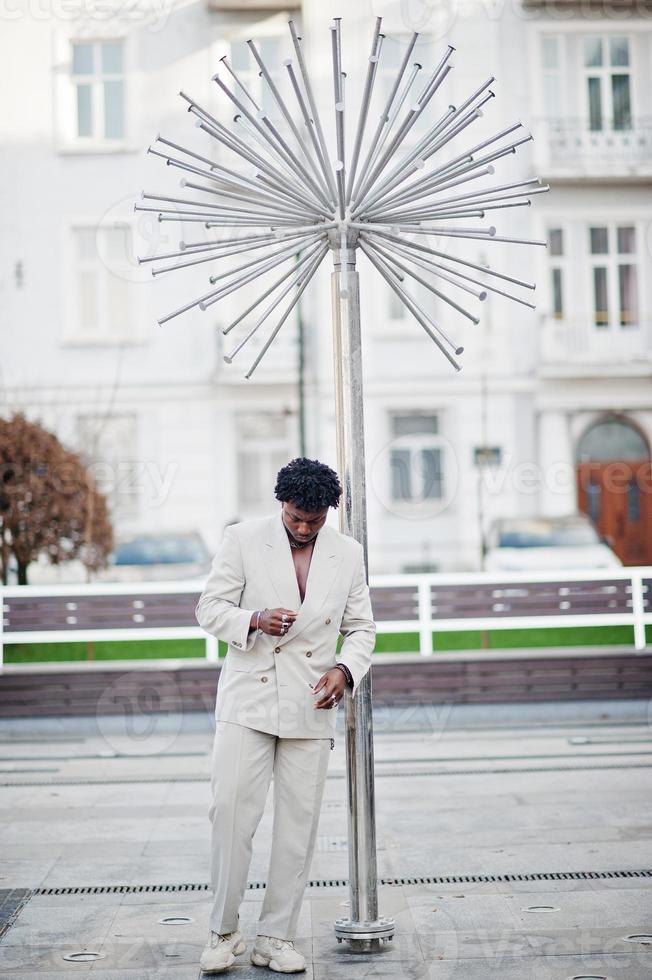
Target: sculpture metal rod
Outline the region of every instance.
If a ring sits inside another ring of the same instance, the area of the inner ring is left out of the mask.
[[[384,224],[400,228],[402,230],[409,230],[416,234],[424,234],[437,233],[437,228],[423,225],[423,221],[438,221],[452,218],[485,217],[487,211],[530,205],[529,199],[510,203],[491,205],[480,205],[476,208],[464,209],[460,206],[457,210],[452,210],[453,206],[447,209],[429,211],[424,209],[420,212],[407,214],[399,212],[392,213],[387,215]]]
[[[444,115],[418,147],[405,157],[390,173],[371,196],[361,203],[360,210],[366,203],[366,211],[379,201],[385,201],[390,191],[395,190],[412,174],[408,167],[413,161],[418,161],[425,166],[427,160],[442,148],[473,122],[482,115],[482,106],[494,96],[491,92],[464,116],[460,117],[463,106],[450,112],[451,107]],[[462,158],[472,158],[472,154],[481,147],[495,141],[523,124],[519,124],[502,132],[462,154]],[[470,97],[476,99],[493,80],[492,76]],[[416,185],[411,184],[403,192],[414,192]],[[398,193],[391,197],[399,197]],[[429,182],[429,177],[425,183]]]
[[[356,201],[362,185],[365,181],[370,168],[374,164],[376,157],[376,148],[383,132],[384,128],[388,123],[393,103],[399,88],[408,63],[418,37],[418,33],[414,32],[411,37],[407,49],[386,103],[384,110],[381,115],[358,178],[350,199]]]
[[[482,176],[493,175],[495,171],[492,166],[488,166],[467,177],[463,175],[446,183],[438,184],[434,190],[429,190],[430,178],[422,179],[411,184],[404,188],[389,194],[384,200],[382,209],[377,205],[372,205],[364,211],[365,216],[374,213],[378,208],[384,212],[385,208],[400,206],[420,197],[429,196],[442,190],[465,184]]]
[[[233,120],[236,125],[244,130],[247,140],[253,141],[258,147],[260,152],[267,158],[270,152],[270,142],[266,134],[261,136],[260,132],[250,125],[248,121],[240,112],[234,115]],[[296,169],[289,165],[285,159],[274,159],[275,165],[286,181],[293,185],[297,184],[298,176]],[[324,214],[328,213],[327,209],[319,202],[315,198],[315,202],[312,207],[320,210]],[[262,113],[261,118],[266,118]]]
[[[269,252],[265,255],[252,259],[243,265],[214,276],[209,276],[209,282],[213,284],[237,272],[243,271],[248,269],[253,270],[256,266],[260,265],[259,273],[265,270],[268,262],[279,257],[290,257],[297,253],[297,249],[303,249],[310,246],[313,242],[318,240],[323,237],[320,233],[319,234],[306,235],[304,240],[299,243],[293,241],[290,245],[284,244],[276,251]]]
[[[304,275],[295,295],[267,340],[250,368],[244,377],[249,379],[273,342],[281,328],[298,302],[305,289],[311,280],[323,258],[328,250],[328,245],[325,245],[321,253],[317,255],[308,271]]]
[[[528,198],[504,203],[479,202],[470,202],[473,208],[478,207],[480,211],[475,210],[465,211],[461,209],[456,212],[451,211],[453,205],[446,208],[429,210],[425,208],[419,211],[403,212],[390,212],[385,217],[385,223],[403,223],[416,222],[420,224],[425,220],[440,220],[444,215],[449,216],[454,212],[458,216],[466,216],[479,213],[483,216],[486,211],[524,206],[530,206],[531,202]],[[512,195],[516,197],[520,195]]]
[[[310,153],[305,141],[302,137],[286,104],[282,97],[253,41],[247,40],[247,44],[252,53],[269,88],[275,101],[295,138],[296,142],[310,166],[325,195],[326,200],[328,200],[329,190],[323,174]]]
[[[136,258],[139,264],[165,259],[200,254],[210,251],[219,253],[215,258],[227,255],[234,254],[230,246],[241,247],[249,246],[250,248],[261,247],[266,244],[276,241],[276,237],[271,234],[267,236],[257,236],[252,239],[228,239],[224,242],[205,242],[188,244],[180,242],[178,251]]]
[[[432,275],[443,280],[472,295],[480,301],[484,301],[487,295],[486,288],[476,289],[464,282],[460,282],[457,277],[463,275],[451,269],[449,274],[444,271],[442,266],[417,256],[410,254],[394,243],[383,241],[383,247],[389,251],[408,259],[418,267]],[[475,281],[468,277],[463,277],[471,281]],[[379,247],[377,242],[375,248]]]
[[[201,253],[205,251],[214,250],[220,251],[218,257],[227,253],[223,251],[233,245],[244,245],[250,243],[256,243],[265,244],[277,241],[276,237],[272,232],[268,234],[226,239],[219,241],[186,242],[182,240],[179,244],[178,251],[137,258],[139,264],[170,258]]]
[[[278,146],[267,137],[267,142],[270,148],[283,160],[289,162],[290,168],[296,167],[304,178],[305,184],[321,204],[328,206],[328,202],[320,188],[314,181],[293,152],[283,140]],[[216,73],[212,79],[236,107],[265,140],[266,132],[256,119],[243,104],[229,89],[220,78]],[[262,116],[276,139],[281,138],[266,116]]]
[[[238,143],[231,143],[223,138],[221,133],[199,117],[198,126],[219,143],[236,153],[253,165],[267,177],[267,181],[274,187],[285,191],[285,195],[295,200],[312,211],[321,207],[313,200],[303,195],[296,187],[296,179],[292,185],[278,168],[272,166],[263,158],[253,150],[246,148],[246,144],[242,143],[247,152],[241,151],[239,145],[242,141],[237,137]]]
[[[436,189],[443,189],[484,175],[488,172],[493,173],[492,162],[506,155],[515,153],[518,146],[529,141],[533,138],[529,135],[476,160],[466,155],[462,155],[462,162],[457,158],[432,172],[431,176],[422,182],[421,187],[424,194],[434,193]],[[472,174],[473,170],[478,170],[478,174]],[[411,185],[412,189],[417,185]]]
[[[269,221],[258,218],[246,218],[226,217],[221,220],[217,220],[217,216],[214,212],[206,213],[195,211],[187,211],[180,209],[134,205],[134,211],[155,213],[159,215],[159,222],[169,221],[196,222],[204,223],[207,227],[269,227]],[[292,227],[289,220],[288,227]]]
[[[289,27],[295,52],[311,113],[311,122],[314,127],[326,166],[325,174],[334,204],[337,194],[333,178],[329,154],[314,96],[301,45],[301,38],[297,35],[294,20],[289,20]]]
[[[369,260],[406,306],[447,359],[457,371],[461,371],[461,366],[449,353],[444,345],[439,339],[433,329],[434,324],[427,318],[425,313],[419,309],[411,297],[400,285],[377,254],[365,243],[361,243],[360,247]],[[458,352],[459,348],[450,345]],[[445,339],[450,343],[450,339]]]
[[[287,278],[287,274],[285,271],[278,279],[259,296],[234,320],[226,327],[221,331],[225,336],[258,306],[268,296],[278,288],[278,286],[285,282]],[[295,268],[296,270],[307,261],[308,253],[298,258]]]
[[[476,160],[469,154],[464,154],[434,171],[428,182],[430,186],[437,186],[437,177],[443,182],[467,172],[490,163],[508,154],[513,154],[519,146],[531,140],[533,136],[529,135],[496,150]]]
[[[504,243],[529,245],[547,247],[548,244],[546,240],[523,239],[494,235],[485,239],[488,241]],[[466,234],[459,232],[453,237],[464,237],[477,240],[486,237],[472,233]]]
[[[480,322],[479,317],[471,313],[445,294],[440,291],[430,283],[407,266],[402,263],[398,258],[387,253],[383,248],[382,244],[376,241],[370,236],[362,236],[367,244],[374,248],[375,252],[383,257],[391,266],[395,266],[403,272],[410,276],[440,299],[449,305],[459,313],[464,316],[476,325]]]
[[[261,109],[261,108],[254,98],[249,90],[242,82],[235,71],[233,70],[228,61],[227,55],[223,55],[219,60],[223,65],[234,80],[236,84],[252,104],[258,113]]]
[[[428,103],[444,80],[452,67],[447,65],[434,80],[435,84],[431,85],[427,90],[425,101],[416,103],[408,112],[403,122],[391,142],[372,169],[360,191],[355,203],[356,213],[364,206],[366,199],[389,162],[396,153],[399,147],[415,124]]]
[[[455,203],[486,195],[499,194],[507,191],[530,186],[534,184],[540,186],[540,178],[531,178],[522,181],[491,187],[482,188],[475,191],[469,191],[464,194],[438,200],[431,202],[435,205]],[[403,192],[386,200],[382,213],[386,213],[398,204],[402,207],[424,196],[423,189],[416,189],[409,193]],[[427,193],[427,197],[441,192],[442,187]],[[365,213],[369,216],[375,212],[371,210]],[[466,181],[460,180],[452,183],[465,183]],[[532,191],[523,191],[522,194],[528,194]]]
[[[310,208],[315,208],[319,203],[313,199],[304,197],[283,175],[278,169],[245,144],[238,136],[225,128],[220,122],[181,91],[180,95],[189,103],[189,112],[198,117],[198,126],[218,142],[263,172],[275,183],[286,190],[288,194]]]
[[[205,247],[220,246],[225,246],[233,244],[241,244],[258,241],[262,242],[267,241],[273,241],[275,236],[270,232],[252,235],[248,235],[231,238],[207,241],[187,242],[184,240],[180,241],[179,248],[193,250]]]
[[[351,222],[349,226],[362,232],[374,232],[381,231],[392,232],[396,230],[401,230],[410,233],[418,233],[423,230],[418,227],[414,228],[409,225],[397,225],[391,222],[385,223],[373,223]],[[491,227],[487,229],[482,228],[478,229],[471,228],[462,230],[454,228],[441,227],[443,228],[428,229],[428,233],[439,235],[443,237],[463,237],[468,234],[471,237],[492,237],[495,233],[495,228]]]
[[[234,122],[245,129],[249,137],[254,140],[265,154],[269,154],[271,150],[275,152],[277,157],[274,161],[280,172],[291,182],[296,182],[300,176],[304,176],[304,187],[307,193],[312,193],[314,201],[313,207],[328,208],[327,199],[323,197],[321,189],[314,185],[319,194],[314,190],[309,174],[300,163],[293,152],[264,111],[257,114],[269,131],[269,134],[258,124],[252,125],[253,117],[241,111],[234,116]]]
[[[399,147],[415,124],[429,101],[443,82],[452,67],[447,65],[434,80],[435,84],[428,86],[426,92],[426,101],[415,103],[409,111],[391,142],[374,166],[360,190],[354,204],[354,214],[360,214],[369,200],[375,200],[379,190],[387,184],[390,178],[386,176],[379,186],[375,186],[386,166],[396,154]],[[414,169],[419,169],[423,165],[419,163]],[[406,174],[400,179],[405,179]]]
[[[272,203],[274,207],[289,211],[293,215],[300,211],[305,215],[317,217],[321,216],[317,211],[301,207],[293,201],[280,201],[272,195],[252,182],[251,186],[222,178],[214,173],[154,150],[150,147],[147,152],[166,160],[167,165],[208,179],[218,185],[223,196],[233,197],[238,200],[250,201],[254,198],[259,200],[263,203]]]
[[[495,94],[490,91],[484,98],[480,98],[484,90],[495,80],[492,75],[457,108],[451,106],[414,149],[397,164],[387,177],[372,195],[366,199],[367,210],[376,202],[386,198],[390,191],[395,190],[413,174],[412,162],[424,166],[427,160],[474,121],[482,115],[482,108]],[[414,192],[417,186],[413,184],[391,196],[393,198],[407,192]],[[477,103],[465,116],[459,118],[468,106],[479,99]]]
[[[331,27],[331,48],[334,94],[335,122],[337,153],[337,159],[335,167],[336,175],[337,199],[340,219],[344,220],[345,214],[345,157],[344,134],[344,107],[342,89],[341,56],[339,26],[339,19],[335,20],[335,25]]]
[[[293,209],[290,207],[274,201],[270,198],[259,197],[256,202],[252,202],[252,196],[250,192],[248,195],[239,194],[235,192],[224,191],[219,188],[213,188],[196,184],[184,179],[181,186],[184,186],[231,200],[242,201],[252,203],[256,203],[256,206],[266,212],[272,212],[277,216],[289,215],[295,218],[299,215],[301,217],[305,216],[318,220],[322,217],[315,212],[303,211],[295,205]]]
[[[449,45],[447,51],[427,82],[423,92],[418,101],[412,106],[389,145],[374,166],[367,175],[355,198],[354,204],[356,211],[362,204],[366,196],[373,187],[387,164],[397,151],[399,147],[445,79],[451,68],[447,63],[451,56],[454,48]]]
[[[335,203],[336,191],[334,187],[331,188],[332,178],[328,171],[328,165],[323,156],[322,149],[317,136],[313,122],[311,118],[292,63],[291,59],[287,59],[284,63],[288,73],[293,90],[301,111],[307,131],[310,137],[313,147],[321,168],[322,174],[327,186],[332,208],[335,208]]]
[[[279,295],[266,308],[260,315],[252,328],[230,353],[224,355],[225,362],[230,363],[239,352],[254,335],[267,318],[271,315],[288,293],[310,273],[310,266],[308,270],[303,268],[297,269],[288,277],[284,280],[286,285]],[[307,252],[303,259],[313,259],[318,252],[320,252],[320,261],[326,253],[328,245],[317,242],[311,251]]]
[[[266,266],[254,268],[248,265],[249,271],[246,275],[241,276],[231,283],[217,290],[213,290],[188,303],[158,320],[160,325],[195,307],[205,310],[207,306],[223,298],[242,286],[256,279],[260,275],[270,270],[288,259],[289,255],[281,255],[269,261]]]
[[[458,270],[422,257],[417,257],[401,246],[394,243],[386,243],[386,248],[395,251],[435,275],[447,278],[453,284],[459,286],[459,288],[469,290],[469,287],[462,283],[456,281],[456,277],[481,287],[482,293],[477,297],[482,300],[486,297],[485,290],[495,293],[527,307],[533,310],[537,309],[535,305],[515,295],[504,291],[495,286],[480,281]],[[486,267],[482,267],[483,273],[489,271]]]
[[[485,104],[495,97],[491,89],[482,99],[481,96],[496,78],[491,76],[457,107],[451,106],[452,112],[446,112],[443,116],[410,153],[397,164],[396,170],[400,171],[406,164],[419,157],[425,160],[431,156],[439,146],[438,140],[453,127],[457,133],[461,121],[473,118],[475,113],[479,112]],[[463,116],[467,109],[470,111]]]
[[[245,189],[250,188],[254,194],[261,193],[270,193],[266,190],[261,190],[255,179],[248,178],[232,170],[178,144],[164,138],[159,135],[155,141],[159,141],[207,164],[213,173],[226,174],[229,179],[233,181],[234,185],[241,186]],[[292,202],[294,207],[301,199],[285,190],[275,182],[272,186],[274,194]],[[307,210],[306,205],[299,203],[302,209]],[[315,210],[313,204],[309,206],[311,212]],[[155,152],[150,148],[149,152]]]
[[[268,248],[270,243],[267,241],[248,244],[238,247],[232,248],[227,251],[220,251],[218,255],[215,255],[212,249],[206,255],[204,249],[197,258],[191,256],[198,255],[196,251],[187,252],[183,251],[178,254],[193,257],[190,261],[175,264],[165,268],[152,269],[152,275],[158,275],[165,272],[200,264],[209,261],[214,261],[217,259],[250,252],[262,248]],[[231,272],[225,273],[217,277],[218,279],[237,270],[231,270]],[[250,262],[239,268],[245,268],[250,267]],[[269,252],[263,257],[264,258],[269,257]]]
[[[484,274],[493,276],[520,286],[534,290],[536,285],[515,278],[470,261],[451,254],[444,253],[434,249],[414,243],[385,232],[377,232],[376,234],[409,248],[419,253],[436,256],[444,259],[448,261],[452,261],[474,269]]]
[[[359,159],[360,152],[370,106],[383,41],[383,37],[380,33],[382,18],[377,16],[372,42],[364,88],[360,106],[356,133],[347,184],[346,195],[347,206],[350,201]]]
[[[392,109],[382,130],[380,137],[374,150],[371,156],[370,166],[374,166],[386,143],[388,137],[417,77],[419,72],[422,68],[421,64],[415,63],[411,74],[396,101],[396,105]]]
[[[253,210],[203,201],[198,201],[147,193],[143,192],[142,198],[146,200],[162,201],[168,203],[175,203],[189,207],[204,208],[215,217],[215,212],[223,213],[228,217],[234,216],[242,217],[265,218],[267,222],[275,221],[292,221],[291,217],[281,213],[271,213],[265,210],[259,205],[260,210]]]
[[[457,355],[461,355],[465,349],[462,346],[455,343],[438,324],[423,308],[404,286],[396,283],[396,288],[400,290],[403,295],[409,299],[413,307],[430,326],[453,351]],[[399,275],[393,266],[384,258],[378,253],[371,243],[367,242],[367,246],[371,252],[375,255],[377,260],[384,268],[389,276],[395,280],[399,279]]]
[[[315,231],[325,231],[339,226],[339,221],[332,220],[334,221],[322,222],[317,225],[313,224],[302,226],[295,226],[291,229],[287,229],[286,227],[278,227],[274,225],[269,226],[277,233],[277,237],[283,237],[295,231],[302,231],[306,232]]]

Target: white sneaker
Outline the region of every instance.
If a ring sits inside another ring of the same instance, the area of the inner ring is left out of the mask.
[[[284,940],[274,937],[258,935],[251,953],[251,962],[257,966],[267,966],[275,972],[287,973],[300,972],[306,970],[306,962],[305,958],[294,945],[293,941]]]
[[[227,934],[219,934],[213,931],[209,932],[209,940],[202,953],[199,964],[202,971],[209,973],[218,973],[226,970],[235,962],[235,956],[242,954],[247,949],[241,931],[237,930]]]

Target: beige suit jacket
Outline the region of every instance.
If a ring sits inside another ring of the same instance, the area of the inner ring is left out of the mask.
[[[276,515],[227,526],[203,593],[196,607],[196,617],[203,629],[229,645],[219,677],[215,710],[215,719],[232,722],[288,738],[331,737],[334,733],[337,709],[315,709],[310,684],[315,685],[323,673],[340,661],[348,667],[353,678],[352,696],[370,666],[376,631],[365,573],[362,545],[354,539],[325,524],[318,533],[313,550],[303,604],[301,600],[290,546],[280,511]],[[265,608],[283,607],[299,612],[295,621],[283,638],[248,630],[253,611]],[[335,654],[340,632],[344,638],[339,658]]]

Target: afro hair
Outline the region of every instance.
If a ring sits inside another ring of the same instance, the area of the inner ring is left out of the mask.
[[[326,507],[338,507],[342,489],[337,473],[324,463],[304,457],[294,459],[278,472],[275,493],[276,499],[282,502],[291,502],[304,511],[312,513],[319,511]]]

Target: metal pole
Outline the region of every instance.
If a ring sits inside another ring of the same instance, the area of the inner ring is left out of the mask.
[[[345,720],[347,777],[350,900],[350,917],[335,920],[334,929],[338,942],[347,939],[356,951],[379,950],[383,939],[391,939],[394,932],[394,920],[378,914],[371,670],[360,683],[353,698],[347,695]],[[333,335],[338,469],[343,489],[343,503],[339,510],[340,530],[362,543],[367,568],[367,536],[359,280],[355,265],[356,249],[343,235],[343,240],[333,249],[332,298]]]

